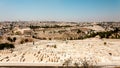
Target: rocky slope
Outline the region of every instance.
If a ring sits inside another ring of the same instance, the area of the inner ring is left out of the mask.
[[[47,63],[59,63],[61,65],[65,65],[63,64],[69,63],[69,65],[72,65],[76,63],[79,65],[81,65],[85,62],[86,62],[91,65],[120,65],[119,62],[120,64],[120,40],[109,40],[105,39],[89,38],[91,39],[79,40],[68,40],[64,41],[60,40],[41,40],[34,43],[34,46],[33,43],[27,43],[15,46],[15,49],[4,50],[0,50],[0,63]]]

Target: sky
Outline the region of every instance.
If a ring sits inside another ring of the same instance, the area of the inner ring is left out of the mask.
[[[120,21],[120,0],[0,0],[0,21],[17,21],[21,20],[22,21],[63,21],[86,22],[92,22],[109,21]]]

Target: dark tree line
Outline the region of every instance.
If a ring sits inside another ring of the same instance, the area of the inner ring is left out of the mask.
[[[57,28],[68,27],[72,27],[70,25],[60,26],[60,25],[48,26],[49,25],[41,26],[35,26],[31,25],[28,27],[32,29],[43,28]]]
[[[101,37],[99,38],[108,38],[113,34],[118,35],[114,33],[118,33],[120,30],[118,28],[114,28],[116,29],[112,31],[111,29],[111,31],[101,32],[93,33],[89,35],[87,35],[83,38],[89,38],[97,36],[97,35]],[[115,38],[117,38],[116,35]],[[120,38],[119,36],[118,38]]]

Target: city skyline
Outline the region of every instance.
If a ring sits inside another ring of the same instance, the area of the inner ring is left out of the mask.
[[[38,21],[63,21],[86,22],[90,22],[97,21],[95,22],[106,21],[120,21],[120,7],[120,0],[0,0],[0,21],[14,21],[18,20],[27,21],[33,21],[31,20]]]

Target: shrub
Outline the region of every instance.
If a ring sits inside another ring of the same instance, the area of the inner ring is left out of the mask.
[[[10,38],[12,37],[7,37],[7,40],[11,42],[14,41]]]
[[[6,48],[8,49],[13,48],[15,48],[14,44],[5,43],[1,43],[3,44],[0,44],[0,50],[2,50]]]
[[[51,45],[46,45],[46,47],[49,47],[56,48],[58,47],[54,44],[49,44]]]
[[[73,40],[73,38],[71,36],[69,40]]]
[[[81,68],[100,68],[95,66],[92,64],[94,63],[93,60],[90,59],[89,61],[86,57],[83,59],[81,59],[82,63],[80,64],[82,64]]]
[[[21,38],[20,44],[23,44],[25,41],[22,39]]]
[[[15,35],[19,35],[23,34],[19,31],[15,33]]]
[[[69,68],[69,66],[71,62],[71,60],[69,59],[67,60],[65,60],[64,64],[63,62],[63,67]]]
[[[87,62],[86,60],[82,62],[82,67],[85,68],[89,68],[90,66],[88,62],[88,60]]]
[[[32,38],[36,38],[33,34]]]
[[[54,44],[54,48],[57,48],[56,44],[55,46]]]
[[[22,44],[28,42],[33,42],[33,39],[31,38],[22,38],[20,42],[20,44]]]
[[[14,37],[13,40],[14,43],[16,41],[16,37]]]
[[[15,42],[16,41],[16,37],[12,38],[11,37],[7,37],[7,40],[11,42]]]
[[[104,46],[105,45],[108,43],[104,42]]]
[[[78,29],[77,33],[81,33],[81,30]]]
[[[50,37],[49,40],[52,40]]]
[[[25,42],[28,42],[30,40],[26,39],[25,38]]]

